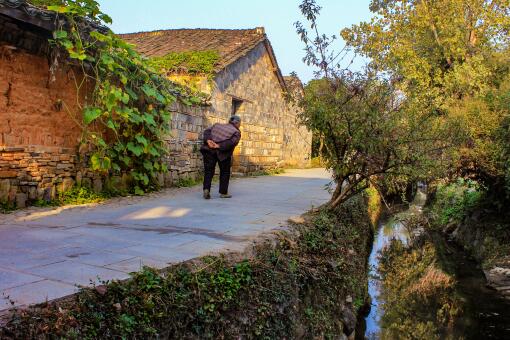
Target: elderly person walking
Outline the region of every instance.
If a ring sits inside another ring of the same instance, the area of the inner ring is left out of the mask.
[[[231,198],[232,196],[228,193],[228,189],[231,171],[232,159],[232,155],[235,148],[239,143],[241,136],[240,128],[241,124],[241,118],[235,115],[230,117],[228,124],[215,124],[204,131],[203,138],[204,144],[201,149],[204,163],[204,172],[203,195],[204,199],[210,199],[211,184],[215,173],[216,164],[219,163],[220,173],[220,181],[219,192],[221,198]]]

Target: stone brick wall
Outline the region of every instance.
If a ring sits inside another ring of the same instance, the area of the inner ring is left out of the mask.
[[[202,133],[204,129],[204,118],[207,108],[203,107],[190,107],[177,103],[173,103],[170,108],[172,118],[171,123],[171,135],[166,138],[169,154],[165,160],[169,170],[164,176],[164,181],[160,181],[166,186],[173,186],[177,181],[185,179],[198,179],[202,173],[202,157],[199,150],[202,144]]]
[[[242,138],[234,156],[234,171],[243,172],[248,172],[288,165],[305,166],[309,160],[311,151],[310,141],[312,135],[302,128],[298,129],[296,122],[297,108],[286,101],[285,95],[274,71],[274,67],[264,44],[260,43],[257,47],[221,72],[214,79],[215,85],[212,94],[212,107],[206,115],[205,124],[210,125],[217,122],[226,122],[232,113],[232,98],[244,101],[237,113],[242,119]]]
[[[50,200],[54,198],[58,191],[62,192],[71,188],[75,183],[77,176],[77,170],[80,166],[80,162],[78,162],[75,149],[70,148],[35,146],[15,147],[0,146],[0,203],[14,202],[17,207],[25,207],[27,200],[34,201],[39,199]],[[100,179],[93,173],[80,173],[79,177],[88,176],[84,181],[97,186]]]
[[[303,95],[303,89],[300,87],[293,90],[291,94],[292,98],[289,102],[288,107],[283,119],[283,167],[306,167],[310,165],[312,142],[312,133],[307,130],[307,128],[299,124],[298,115],[301,111],[297,104]]]
[[[81,136],[81,111],[79,103],[83,103],[90,89],[85,88],[78,97],[76,85],[82,76],[69,65],[62,65],[51,74],[48,55],[47,38],[40,32],[33,32],[0,18],[0,203],[13,202],[19,207],[24,207],[28,201],[53,199],[58,192],[68,190],[75,184],[87,186],[99,192],[106,186],[125,187],[128,181],[127,176],[105,179],[87,169],[87,160],[79,157],[78,152]],[[203,130],[216,122],[226,122],[231,115],[233,98],[244,101],[237,113],[243,120],[241,143],[235,151],[234,171],[249,172],[286,165],[293,166],[305,166],[309,160],[311,135],[304,129],[296,126],[297,107],[287,103],[267,51],[262,43],[253,50],[218,74],[213,82],[212,105],[205,107],[189,107],[176,103],[169,108],[172,114],[171,135],[166,138],[169,153],[165,160],[169,169],[168,173],[159,177],[160,185],[170,186],[182,179],[198,179],[202,173],[202,163],[200,149]]]

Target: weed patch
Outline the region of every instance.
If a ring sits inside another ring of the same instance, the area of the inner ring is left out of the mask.
[[[202,177],[200,178],[193,178],[190,177],[186,178],[180,178],[175,182],[174,186],[179,188],[186,187],[193,187],[202,183],[203,179]]]
[[[266,169],[257,171],[250,173],[250,176],[254,177],[265,176],[272,176],[285,173],[285,169],[279,168],[275,168],[277,169]]]

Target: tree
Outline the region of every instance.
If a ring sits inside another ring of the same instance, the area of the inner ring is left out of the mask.
[[[508,161],[503,150],[508,143],[502,133],[508,120],[508,111],[498,104],[508,91],[507,86],[510,62],[509,56],[510,0],[373,0],[370,7],[375,15],[370,22],[364,22],[342,31],[342,36],[355,51],[371,60],[371,66],[398,80],[396,87],[406,95],[409,104],[442,117],[444,121],[459,127],[450,131],[463,142],[453,149],[450,157],[457,160],[452,166],[452,174],[471,177],[481,181],[495,191],[503,187],[504,175],[508,168]]]
[[[304,110],[300,117],[302,122],[323,140],[322,156],[328,169],[332,171],[336,186],[329,206],[333,208],[359,193],[372,184],[384,182],[391,187],[395,187],[411,178],[423,177],[436,169],[439,163],[435,156],[440,155],[440,151],[449,145],[441,133],[442,127],[438,118],[423,113],[408,105],[405,97],[394,85],[393,81],[378,74],[374,68],[369,67],[361,72],[352,72],[340,66],[339,60],[346,57],[345,48],[336,54],[331,47],[335,37],[328,37],[319,33],[317,19],[321,8],[312,0],[305,0],[300,7],[309,24],[311,32],[301,23],[296,23],[297,31],[306,46],[305,62],[316,67],[316,78],[305,87],[305,95],[302,103]]]

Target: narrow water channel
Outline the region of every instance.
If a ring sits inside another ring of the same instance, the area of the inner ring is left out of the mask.
[[[441,248],[444,255],[440,258],[441,265],[451,268],[456,281],[455,292],[462,304],[461,308],[462,312],[456,319],[448,336],[439,338],[458,339],[510,339],[510,304],[494,292],[486,287],[486,282],[482,271],[477,264],[455,245],[447,242],[439,235],[432,236],[435,246]],[[366,329],[365,336],[369,339],[388,339],[385,335],[385,326],[381,319],[385,310],[383,300],[384,288],[378,275],[378,269],[381,250],[388,246],[392,239],[398,239],[407,245],[409,241],[408,231],[400,221],[410,214],[420,214],[424,205],[426,196],[423,192],[419,192],[408,210],[393,216],[380,224],[375,236],[373,247],[369,260],[370,267],[369,284],[369,293],[371,297],[371,309],[369,314],[366,318]],[[402,338],[416,338],[410,335]],[[421,306],[426,309],[429,306]],[[401,320],[402,324],[407,320]]]

